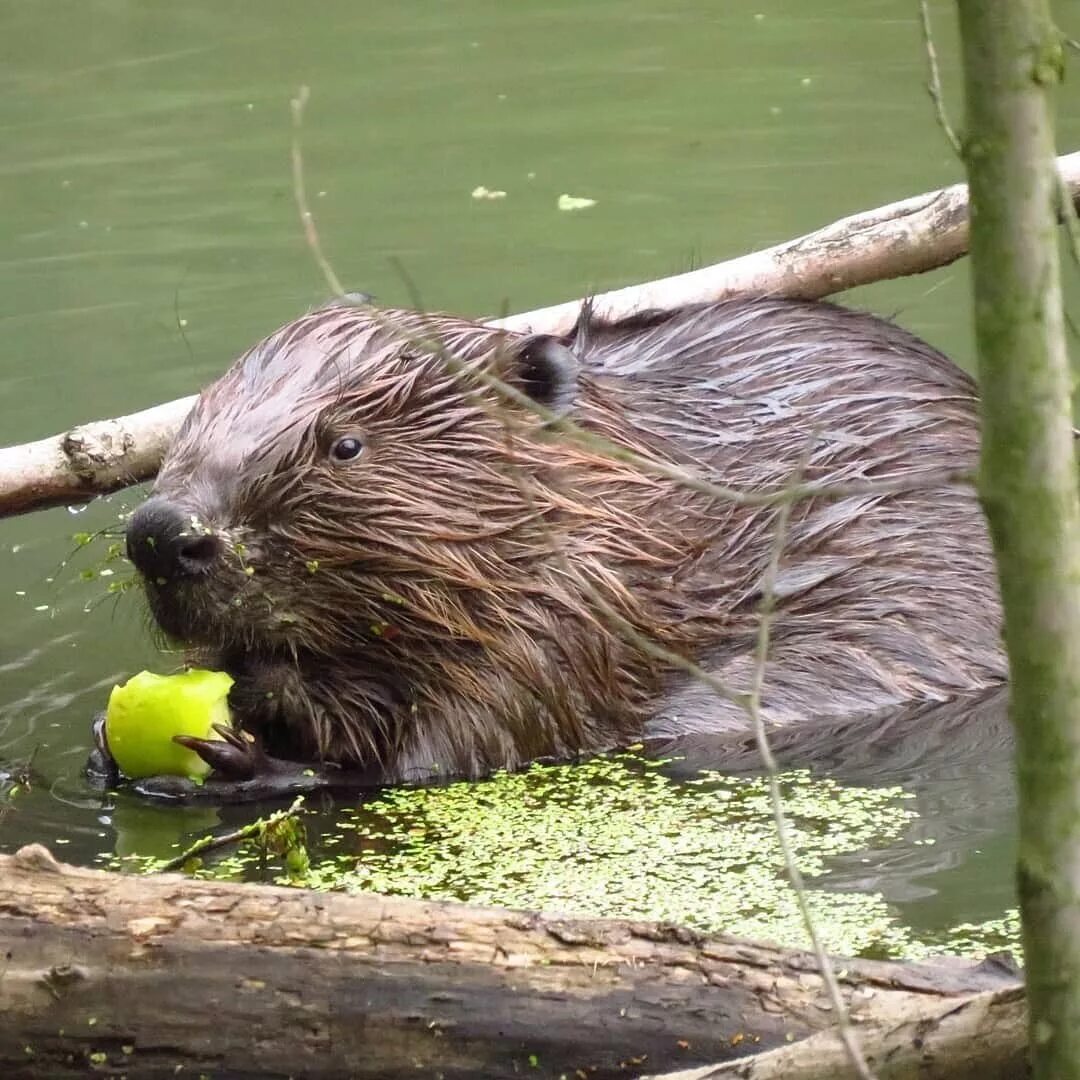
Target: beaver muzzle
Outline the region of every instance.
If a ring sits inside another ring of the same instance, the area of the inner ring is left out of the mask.
[[[160,583],[205,575],[221,555],[224,543],[213,531],[200,523],[198,518],[158,495],[149,499],[132,516],[125,531],[128,557],[148,582]]]

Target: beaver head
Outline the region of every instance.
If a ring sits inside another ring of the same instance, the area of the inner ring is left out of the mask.
[[[581,580],[604,593],[636,626],[663,639],[665,632],[633,586],[678,555],[653,505],[660,483],[581,444],[551,436],[549,418],[572,409],[591,429],[643,454],[655,450],[644,435],[632,436],[594,380],[580,372],[571,341],[506,333],[452,317],[334,305],[302,317],[254,347],[201,395],[169,451],[152,494],[128,523],[128,551],[144,580],[151,611],[162,630],[191,647],[193,660],[229,670],[237,680],[232,700],[243,721],[292,753],[351,763],[379,763],[391,776],[433,763],[465,773],[594,745],[635,730],[654,678],[649,660],[627,649],[595,613]],[[512,401],[485,376],[493,376],[519,393]]]

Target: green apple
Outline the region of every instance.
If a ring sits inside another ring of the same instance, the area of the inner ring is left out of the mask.
[[[190,669],[179,674],[166,676],[144,671],[132,677],[128,682],[114,687],[110,695],[105,722],[105,733],[109,749],[118,767],[128,777],[134,779],[157,775],[173,775],[201,779],[209,773],[211,766],[195,753],[173,741],[173,735],[187,735],[202,738],[216,738],[213,723],[228,725],[231,719],[226,697],[234,680],[227,673],[201,669]]]

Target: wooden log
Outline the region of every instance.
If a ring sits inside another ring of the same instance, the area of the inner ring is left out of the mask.
[[[865,1018],[858,1028],[859,1042],[866,1061],[878,1080],[1021,1080],[1029,1075],[1027,1056],[1027,1010],[1023,988],[1015,987],[972,995],[960,1001],[935,999],[914,1001],[891,1015]],[[647,1080],[848,1080],[858,1076],[840,1039],[831,1029],[796,1043],[737,1061],[650,1076]]]
[[[350,1078],[442,1077],[446,1080],[523,1076],[599,1080],[731,1059],[823,1031],[832,1017],[812,955],[646,922],[582,919],[377,896],[328,894],[272,887],[194,881],[178,876],[132,877],[61,865],[38,844],[0,859],[0,1076],[60,1080],[92,1073],[148,1078],[168,1076]],[[976,993],[1017,988],[1016,971],[997,965],[839,962],[846,1003],[860,1023],[904,1016],[924,1002],[960,1009]]]
[[[967,185],[958,184],[839,220],[803,237],[691,272],[602,294],[595,298],[595,311],[605,318],[620,318],[645,309],[671,310],[687,304],[739,295],[767,294],[818,299],[858,285],[929,271],[954,261],[967,252]],[[86,500],[153,477],[170,439],[196,399],[187,397],[118,419],[91,422],[36,442],[0,449],[0,517]],[[563,333],[571,328],[579,313],[580,301],[574,301],[491,321],[491,325],[538,333]],[[1080,151],[1057,159],[1063,184],[1080,207]]]

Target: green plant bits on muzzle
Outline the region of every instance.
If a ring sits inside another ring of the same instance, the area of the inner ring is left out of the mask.
[[[158,775],[174,775],[200,780],[210,772],[211,766],[193,751],[173,741],[175,734],[203,738],[217,738],[213,724],[229,725],[230,717],[227,696],[233,680],[228,673],[202,669],[191,669],[168,677],[144,670],[112,690],[106,712],[105,729],[109,750],[121,771],[132,780]]]

